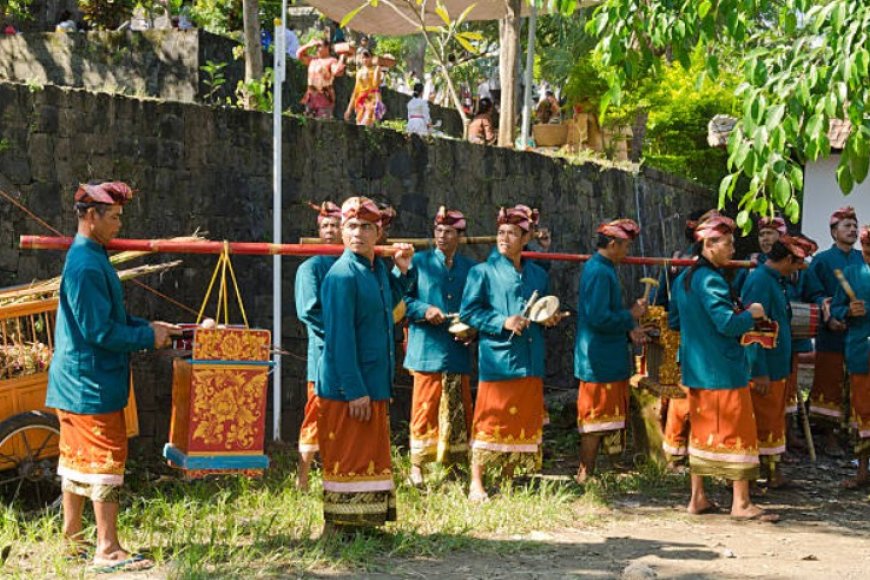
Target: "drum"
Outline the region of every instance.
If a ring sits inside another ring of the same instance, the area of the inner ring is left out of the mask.
[[[818,305],[799,302],[791,302],[792,319],[791,320],[791,333],[792,339],[806,339],[815,338],[817,333],[821,317],[820,316]]]
[[[679,332],[669,329],[667,321],[667,312],[661,306],[653,306],[649,308],[645,323],[655,323],[656,334],[644,347],[642,368],[645,376],[640,378],[638,385],[656,395],[668,398],[686,398],[685,392],[680,388],[681,373],[677,361],[680,337]]]

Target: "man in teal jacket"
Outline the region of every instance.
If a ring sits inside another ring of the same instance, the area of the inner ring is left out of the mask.
[[[458,340],[448,330],[451,320],[447,314],[458,314],[468,273],[475,262],[457,252],[467,221],[461,211],[441,206],[434,219],[435,249],[415,254],[412,263],[409,289],[405,297],[409,327],[408,347],[403,365],[414,375],[410,431],[411,469],[410,480],[415,485],[423,484],[423,466],[437,459],[446,466],[467,464],[472,406],[470,384],[471,361],[469,345]]]
[[[405,279],[414,250],[408,244],[395,244],[394,273],[388,272],[384,261],[375,256],[375,244],[381,233],[381,213],[373,201],[364,197],[351,197],[342,204],[342,234],[345,250],[326,275],[321,290],[324,336],[324,349],[317,372],[316,393],[319,399],[318,433],[323,470],[324,516],[326,533],[351,526],[372,526],[395,520],[396,510],[390,451],[389,403],[395,367],[392,311],[403,295],[390,285],[390,277]]]
[[[683,385],[688,388],[691,429],[689,447],[691,479],[691,495],[687,511],[697,515],[715,512],[718,508],[705,494],[703,476],[723,477],[733,481],[732,517],[736,519],[755,519],[774,521],[779,518],[752,504],[748,483],[758,477],[758,442],[750,392],[748,386],[750,375],[745,349],[740,345],[740,337],[754,327],[754,320],[764,318],[764,308],[755,302],[744,311],[739,310],[736,296],[720,270],[734,254],[733,238],[734,222],[726,217],[713,213],[695,229],[700,254],[695,264],[680,274],[676,280],[669,314],[671,326],[680,330],[680,358]]]
[[[863,226],[860,236],[864,264],[859,265],[849,265],[844,272],[845,278],[855,295],[854,299],[846,294],[842,286],[838,288],[832,302],[832,316],[848,325],[845,346],[845,358],[850,377],[851,410],[852,410],[851,422],[857,436],[857,440],[854,451],[857,458],[857,473],[855,477],[844,481],[842,486],[847,489],[863,489],[870,485],[870,472],[867,465],[870,460],[870,317],[867,313],[867,304],[870,300],[870,226]]]
[[[830,315],[830,303],[839,286],[834,272],[835,268],[844,271],[848,265],[863,265],[861,252],[852,247],[858,239],[858,222],[854,209],[848,206],[835,211],[830,218],[830,230],[834,243],[831,248],[816,254],[807,271],[808,291],[813,301],[817,303],[822,311],[823,322],[820,326],[816,340],[815,374],[810,397],[810,412],[824,422],[819,425],[825,437],[825,453],[840,458],[844,453],[836,436],[835,428],[843,419],[845,369],[844,363],[845,324]]]
[[[643,329],[636,322],[647,312],[646,300],[637,300],[630,309],[624,308],[621,285],[615,267],[627,256],[632,242],[640,234],[640,227],[631,219],[619,219],[602,225],[598,228],[597,251],[584,267],[580,277],[577,327],[574,349],[574,375],[579,380],[577,404],[578,413],[577,426],[581,435],[580,458],[577,480],[582,483],[593,474],[599,447],[603,439],[607,454],[614,455],[622,452],[629,396],[628,383],[633,367],[629,345],[632,340],[642,345],[644,339]]]
[[[501,466],[506,477],[511,477],[517,466],[532,471],[539,469],[543,420],[543,379],[545,372],[545,343],[541,325],[532,323],[524,314],[528,302],[536,291],[539,297],[548,293],[549,283],[546,272],[531,261],[522,259],[522,248],[530,241],[532,229],[537,219],[537,212],[521,204],[511,208],[501,208],[497,220],[498,228],[497,245],[486,261],[471,268],[465,288],[460,313],[462,321],[479,330],[479,382],[472,429],[472,479],[468,498],[474,502],[486,501],[487,497],[483,482],[485,468],[492,466]],[[544,322],[550,327],[561,319],[558,315]]]
[[[300,457],[297,476],[297,487],[303,491],[307,491],[308,487],[310,467],[314,457],[319,449],[317,426],[317,418],[319,414],[319,403],[315,392],[316,372],[323,349],[323,326],[320,293],[323,280],[330,269],[338,258],[334,256],[320,255],[305,260],[297,269],[295,280],[295,301],[297,317],[306,327],[308,338],[307,367],[307,397],[302,424],[300,428],[298,449]],[[319,237],[324,244],[341,244],[340,222],[341,218],[340,208],[332,202],[326,201],[319,206],[311,204],[318,212],[317,220]]]
[[[802,267],[807,254],[803,245],[794,237],[783,235],[766,252],[767,259],[748,276],[743,288],[742,303],[757,303],[762,305],[769,319],[778,324],[778,335],[775,348],[764,348],[757,343],[748,347],[751,380],[750,387],[758,437],[758,447],[761,463],[768,473],[768,487],[773,488],[782,487],[785,483],[782,472],[776,467],[786,449],[786,383],[791,371],[791,312],[786,281]]]
[[[151,564],[139,556],[132,556],[119,544],[117,525],[119,490],[123,483],[127,446],[126,428],[123,411],[127,404],[130,390],[129,352],[169,346],[171,336],[180,332],[176,327],[162,322],[150,322],[126,314],[122,287],[116,271],[110,263],[104,246],[117,236],[120,228],[122,208],[134,194],[124,182],[96,182],[80,185],[74,197],[74,205],[78,220],[78,231],[67,255],[61,281],[54,342],[55,348],[50,370],[45,406],[56,409],[60,423],[60,455],[58,473],[62,478],[64,523],[64,534],[68,541],[83,546],[82,517],[85,499],[93,501],[97,527],[97,544],[93,562],[97,567],[140,568]]]

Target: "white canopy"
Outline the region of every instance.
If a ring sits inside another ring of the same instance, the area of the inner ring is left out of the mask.
[[[408,2],[404,0],[380,0],[377,7],[367,6],[358,12],[348,25],[351,29],[368,34],[391,35],[396,36],[414,34],[419,32],[418,14],[420,9],[414,1]],[[441,0],[441,4],[445,7],[451,19],[456,19],[469,5],[474,5],[466,20],[498,20],[505,16],[505,0]],[[307,0],[307,3],[334,21],[339,22],[348,14],[362,5],[365,0]],[[438,26],[443,24],[443,20],[435,12],[436,0],[428,0],[426,7],[426,25]],[[596,5],[601,0],[585,0],[578,3],[578,7]],[[530,8],[524,1],[522,15],[528,16]],[[539,9],[538,13],[546,13],[547,9]]]

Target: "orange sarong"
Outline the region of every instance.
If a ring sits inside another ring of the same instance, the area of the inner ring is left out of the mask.
[[[850,373],[851,411],[851,425],[855,430],[857,438],[855,449],[855,454],[865,454],[870,452],[870,374],[862,374]]]
[[[754,480],[758,478],[759,463],[757,433],[749,386],[735,389],[689,389],[688,399],[691,428],[689,447],[690,468],[693,475],[718,476],[731,480]]]
[[[367,422],[350,418],[348,402],[319,398],[320,412],[318,420],[318,432],[320,436],[320,451],[323,467],[324,521],[337,525],[382,525],[387,521],[396,521],[396,504],[391,462],[388,401],[372,401],[371,406],[371,419]]]
[[[128,443],[124,411],[92,415],[82,415],[57,409],[60,427],[58,476],[78,484],[118,487],[123,486],[125,465],[128,453]]]
[[[672,458],[685,457],[688,453],[688,440],[690,431],[689,408],[688,396],[684,398],[670,398],[667,402],[667,412],[664,430],[662,447],[666,454]],[[680,386],[682,390],[688,394],[688,388]]]
[[[843,354],[834,352],[816,352],[815,359],[815,371],[814,380],[810,396],[810,412],[821,417],[838,421],[843,418],[842,406],[844,397],[844,383],[845,375]]]
[[[318,433],[317,424],[320,407],[319,400],[315,392],[315,385],[313,381],[307,382],[307,399],[304,411],[304,416],[300,431],[298,449],[300,453],[311,453],[319,451]]]
[[[760,456],[768,456],[773,461],[786,450],[786,417],[785,413],[786,399],[786,379],[771,381],[767,395],[760,395],[754,389],[750,388],[758,440],[758,451]],[[750,381],[750,387],[754,385]]]
[[[479,385],[472,429],[472,462],[476,465],[512,464],[530,471],[540,470],[543,417],[543,383],[540,377],[525,377],[503,381],[481,381]]]
[[[410,433],[411,462],[415,465],[422,465],[436,460],[446,465],[467,464],[473,415],[470,379],[468,375],[453,373],[427,372],[414,371]]]

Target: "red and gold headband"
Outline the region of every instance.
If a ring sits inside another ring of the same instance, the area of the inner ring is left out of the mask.
[[[852,206],[846,206],[837,210],[831,215],[830,220],[830,226],[835,226],[840,222],[846,219],[851,219],[857,221],[857,218],[855,210]]]
[[[466,220],[464,215],[461,211],[453,209],[449,210],[444,206],[440,206],[434,220],[434,225],[443,225],[451,227],[459,231],[465,231],[466,227]]]
[[[342,215],[340,207],[331,201],[324,201],[320,206],[310,201],[308,203],[310,208],[318,212],[317,222],[319,226],[324,219],[331,218],[341,219]]]
[[[538,211],[530,208],[524,205],[518,205],[512,208],[501,208],[497,217],[497,224],[500,225],[508,224],[517,226],[525,232],[529,232],[537,223],[538,219]]]
[[[118,181],[95,184],[80,184],[78,189],[75,194],[74,201],[80,203],[97,203],[113,205],[124,205],[132,199],[134,194],[133,190],[126,184]]]
[[[376,203],[367,197],[360,196],[356,196],[347,199],[342,205],[341,212],[342,224],[352,219],[358,219],[372,223],[378,226],[382,226],[382,214]]]
[[[627,218],[622,218],[606,223],[602,223],[598,228],[596,232],[610,238],[634,240],[640,233],[640,226],[634,221]]]
[[[700,222],[695,231],[695,239],[699,241],[724,235],[733,234],[736,226],[733,220],[716,212],[706,219]]]
[[[765,229],[772,229],[778,232],[781,236],[787,234],[787,224],[783,218],[777,216],[771,219],[769,218],[761,218],[757,223],[759,231]]]

